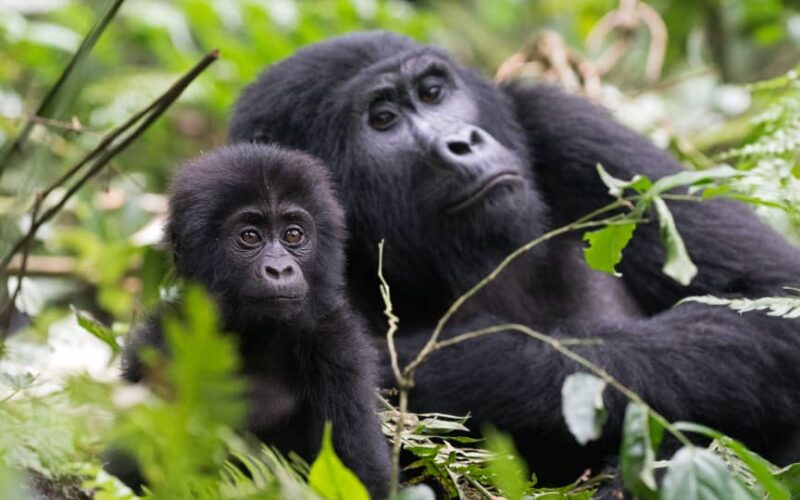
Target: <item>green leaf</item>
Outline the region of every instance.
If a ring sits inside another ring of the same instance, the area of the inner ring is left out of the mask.
[[[654,472],[655,453],[663,433],[663,427],[652,420],[648,410],[645,406],[633,403],[629,403],[626,410],[623,427],[623,433],[620,457],[620,467],[625,485],[637,496],[643,498],[657,498],[657,493]]]
[[[526,464],[519,457],[511,437],[492,428],[485,428],[486,447],[496,455],[488,464],[489,471],[494,475],[494,482],[506,498],[514,499],[523,497],[528,486],[526,479],[529,475]]]
[[[800,498],[800,463],[794,463],[780,469],[773,474],[773,477],[779,481],[788,491],[792,499]]]
[[[613,197],[617,198],[621,197],[626,187],[628,187],[629,183],[620,179],[614,177],[609,174],[599,162],[596,167],[601,180],[608,188],[608,193]]]
[[[715,500],[724,499],[728,500],[755,499],[756,495],[751,492],[736,479],[720,458],[709,450],[692,447],[683,447],[674,456],[664,478],[661,491],[661,500]]]
[[[622,256],[622,251],[627,245],[631,238],[636,227],[634,223],[627,224],[609,225],[598,230],[585,233],[583,239],[589,243],[589,247],[584,248],[584,257],[588,265],[593,269],[605,272],[620,277],[620,273],[616,272],[615,267],[621,260]]]
[[[578,442],[583,445],[590,441],[595,440],[601,435],[602,429],[608,415],[603,403],[602,394],[607,384],[597,377],[587,373],[576,373],[567,377],[562,387],[562,410],[567,426]]]
[[[681,431],[697,433],[716,440],[719,445],[723,446],[734,453],[749,470],[752,475],[768,494],[771,500],[788,500],[790,496],[791,485],[784,483],[782,479],[778,477],[780,471],[773,473],[774,466],[769,462],[747,448],[744,444],[709,427],[689,422],[679,422],[674,425]],[[796,485],[797,491],[792,491],[793,495],[800,493],[800,481]],[[800,479],[800,466],[796,471],[798,475],[795,479]]]
[[[622,197],[625,189],[630,188],[638,192],[642,192],[647,190],[652,187],[652,182],[646,176],[636,175],[627,182],[612,176],[598,163],[597,168],[598,173],[602,181],[609,189],[609,194],[616,198]]]
[[[332,432],[330,423],[326,423],[324,430],[321,448],[317,457],[311,466],[309,474],[309,486],[324,498],[330,500],[369,500],[369,495],[365,487],[353,472],[346,467],[335,453],[331,436]]]
[[[673,217],[666,203],[661,198],[655,197],[653,202],[659,217],[660,234],[662,243],[666,251],[666,260],[662,270],[666,274],[671,277],[684,286],[688,285],[697,273],[697,268],[691,260],[685,247],[683,240],[678,231]]]
[[[91,318],[87,315],[74,307],[71,308],[76,317],[78,325],[106,344],[110,347],[114,356],[115,356],[121,352],[121,348],[112,330],[99,322]]]

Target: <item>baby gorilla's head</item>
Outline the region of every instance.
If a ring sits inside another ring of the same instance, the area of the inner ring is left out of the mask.
[[[343,212],[335,196],[327,169],[319,160],[303,153],[267,145],[239,144],[215,150],[188,163],[176,177],[173,183],[167,232],[177,270],[184,277],[204,284],[216,299],[229,326],[254,326],[266,319],[287,320],[302,317],[312,320],[325,312],[337,299],[343,284],[343,246],[345,235]]]

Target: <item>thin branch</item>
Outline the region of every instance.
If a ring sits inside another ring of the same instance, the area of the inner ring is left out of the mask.
[[[650,82],[655,82],[660,76],[662,69],[667,46],[668,32],[665,23],[656,10],[640,0],[620,0],[618,8],[605,15],[592,29],[586,39],[587,45],[594,50],[600,50],[603,42],[610,38],[612,33],[616,32],[618,36],[611,44],[598,58],[596,64],[601,74],[607,74],[626,55],[633,46],[634,38],[642,24],[650,34],[650,42],[646,60],[645,77]]]
[[[25,274],[28,276],[70,276],[76,274],[76,258],[68,256],[46,255],[30,255],[25,265]],[[8,273],[18,273],[22,267],[22,256],[18,253],[11,261],[8,268]]]
[[[27,120],[36,124],[41,124],[50,127],[79,133],[100,134],[103,133],[98,130],[85,128],[76,117],[69,121],[68,122],[59,120],[51,119],[34,115],[27,115]]]
[[[564,356],[574,361],[588,370],[621,393],[629,400],[647,408],[655,420],[661,424],[683,444],[692,447],[691,441],[680,430],[676,428],[664,417],[647,404],[638,394],[617,380],[604,369],[577,353],[566,347],[560,340],[541,333],[521,324],[508,323],[466,332],[436,343],[428,354],[431,354],[439,350],[465,341],[488,335],[505,331],[516,331],[524,334],[548,345]]]
[[[394,339],[399,319],[393,312],[389,287],[383,273],[383,260],[384,240],[380,240],[378,247],[378,275],[380,282],[380,292],[385,305],[384,314],[387,318],[388,328],[386,335],[392,368],[400,389],[400,405],[398,418],[395,428],[392,450],[392,466],[390,478],[390,497],[394,497],[397,491],[399,480],[399,463],[402,435],[405,425],[405,416],[407,409],[407,392],[410,387],[406,378],[401,374]]]
[[[21,292],[24,277],[26,273],[31,246],[31,240],[27,239],[23,247],[22,252],[21,261],[17,275],[17,281],[13,292],[10,296],[4,308],[0,312],[0,325],[2,325],[2,332],[9,331],[15,308],[15,304],[18,297]],[[40,196],[36,196],[31,214],[31,224],[36,218],[40,210],[43,198]]]
[[[629,201],[620,199],[579,219],[575,222],[554,230],[550,231],[520,247],[506,257],[485,277],[470,289],[455,300],[438,322],[431,336],[416,358],[404,369],[404,375],[408,378],[409,373],[415,369],[421,360],[436,343],[444,327],[462,305],[492,281],[516,259],[536,246],[557,236],[576,230],[608,225],[617,222],[622,218],[617,217],[596,221],[587,221],[606,212],[624,207]],[[631,223],[630,219],[624,222]]]
[[[380,282],[380,292],[385,305],[384,314],[387,318],[388,328],[386,335],[391,361],[391,365],[395,376],[399,381],[403,378],[399,367],[398,358],[395,346],[394,337],[398,327],[399,319],[394,313],[391,298],[389,286],[383,274],[383,260],[384,240],[380,240],[378,247],[379,254],[378,259],[378,275]]]

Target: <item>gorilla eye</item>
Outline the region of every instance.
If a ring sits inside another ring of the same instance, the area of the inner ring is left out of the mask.
[[[431,104],[438,101],[442,93],[442,86],[438,84],[426,85],[424,84],[419,87],[418,91],[419,99],[423,102]]]
[[[240,238],[241,242],[248,246],[257,246],[261,241],[261,235],[257,231],[253,230],[245,230],[240,234]]]
[[[396,120],[397,116],[395,113],[387,110],[382,110],[371,113],[369,117],[369,123],[375,130],[383,131],[387,130],[393,126]]]
[[[299,227],[291,227],[286,229],[282,237],[283,241],[289,245],[294,246],[298,245],[302,242],[304,238],[304,234]]]

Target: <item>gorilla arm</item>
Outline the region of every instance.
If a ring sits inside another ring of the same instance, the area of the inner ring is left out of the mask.
[[[630,325],[616,328],[622,339],[636,337],[635,347],[643,353],[643,364],[665,364],[661,371],[680,366],[686,383],[677,385],[677,400],[663,409],[674,418],[693,418],[733,431],[767,432],[788,424],[786,420],[800,407],[800,331],[795,320],[772,319],[759,311],[742,315],[701,304],[672,305],[686,295],[752,296],[783,295],[782,287],[800,285],[800,254],[782,238],[755,218],[749,209],[735,201],[716,200],[704,202],[672,202],[668,203],[689,253],[699,272],[688,287],[682,286],[660,271],[665,258],[656,222],[638,226],[619,266],[624,283],[650,317]],[[555,88],[509,89],[535,158],[534,170],[559,226],[611,201],[594,167],[599,162],[615,177],[628,179],[639,173],[655,179],[683,170],[677,161],[643,137],[615,122],[606,112],[580,98],[563,94]],[[654,406],[667,401],[669,382],[650,384]],[[647,373],[645,366],[630,374]],[[709,362],[719,367],[709,371]],[[601,337],[608,334],[600,327]]]
[[[708,294],[733,297],[756,297],[785,294],[783,287],[800,285],[800,254],[775,232],[760,222],[747,207],[733,201],[715,200],[703,202],[672,202],[668,203],[698,274],[686,288],[661,272],[665,256],[655,222],[638,226],[618,268],[627,288],[650,317],[615,328],[620,339],[636,340],[634,346],[641,354],[639,368],[628,368],[626,358],[620,358],[618,372],[632,376],[646,373],[662,363],[658,372],[672,376],[641,389],[651,403],[674,419],[692,419],[713,425],[742,437],[765,438],[770,431],[779,433],[797,425],[789,421],[800,407],[800,332],[796,320],[776,319],[757,311],[743,315],[701,304],[672,305],[685,296]],[[534,171],[544,191],[557,225],[566,223],[611,201],[594,167],[600,162],[611,175],[625,180],[641,173],[655,179],[683,170],[673,158],[646,139],[614,121],[606,112],[576,96],[569,96],[551,87],[527,88],[513,86],[505,90],[512,97],[535,159]],[[588,335],[606,338],[608,327],[590,325]],[[667,392],[674,391],[672,403]]]

